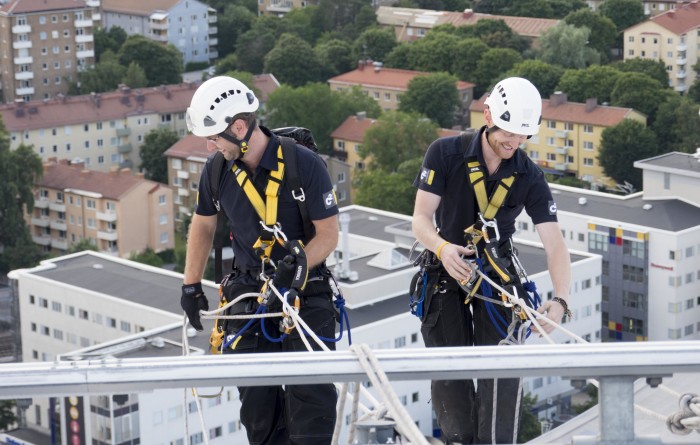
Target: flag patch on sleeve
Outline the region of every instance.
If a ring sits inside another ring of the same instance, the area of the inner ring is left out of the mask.
[[[424,167],[422,169],[421,167],[420,178],[420,182],[428,185],[432,185],[433,180],[435,171]]]

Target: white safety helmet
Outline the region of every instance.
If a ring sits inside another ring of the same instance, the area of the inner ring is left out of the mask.
[[[498,128],[514,134],[531,136],[538,133],[540,127],[542,111],[542,101],[539,91],[529,80],[518,77],[510,77],[498,82],[485,101],[485,105],[489,107],[494,124]]]
[[[205,81],[196,91],[192,98],[190,106],[187,110],[186,119],[188,130],[197,136],[206,137],[222,133],[231,123],[231,118],[237,114],[255,112],[259,106],[259,102],[254,93],[245,84],[234,78],[226,76],[218,76]]]

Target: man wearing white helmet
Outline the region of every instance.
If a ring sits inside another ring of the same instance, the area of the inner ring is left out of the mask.
[[[421,331],[427,347],[496,345],[504,339],[504,332],[498,325],[498,319],[511,321],[514,310],[472,296],[486,294],[489,290],[475,282],[476,274],[470,265],[486,257],[493,262],[483,269],[496,282],[523,298],[525,293],[514,265],[511,237],[515,230],[515,219],[524,208],[532,220],[544,246],[556,298],[542,304],[538,311],[557,324],[568,311],[567,303],[570,280],[570,258],[557,222],[556,205],[541,170],[518,146],[539,132],[541,117],[541,98],[535,86],[526,79],[513,77],[498,82],[486,100],[484,113],[486,125],[470,138],[464,135],[437,139],[427,150],[420,173],[413,184],[418,188],[413,217],[413,233],[426,248],[427,257],[432,258],[431,281],[419,314],[422,321]],[[476,388],[472,381],[432,381],[432,403],[446,443],[513,443],[518,387],[518,379],[498,379],[496,413],[492,419],[494,379],[481,379]],[[549,333],[553,327],[543,322],[543,329]],[[492,297],[501,300],[494,290]],[[475,233],[485,235],[474,238]],[[492,427],[496,437],[492,438]]]
[[[222,153],[226,161],[219,182],[220,200],[216,203],[211,185],[214,155],[209,157],[201,174],[198,197],[189,232],[181,304],[192,326],[202,331],[199,310],[208,310],[208,301],[202,290],[201,282],[216,229],[219,204],[230,221],[235,269],[222,280],[222,292],[229,302],[245,293],[262,291],[263,271],[280,292],[298,295],[288,303],[299,303],[299,315],[320,338],[332,340],[335,335],[335,312],[325,259],[336,247],[338,238],[337,205],[331,181],[323,161],[318,154],[300,145],[292,144],[308,215],[313,227],[310,236],[304,229],[304,218],[287,179],[284,168],[288,144],[283,151],[281,140],[268,129],[257,124],[256,114],[259,104],[254,92],[235,78],[220,76],[207,80],[195,92],[186,116],[189,130],[195,135],[206,138],[208,149]],[[332,384],[303,385],[240,387],[241,419],[251,444],[330,444],[335,423],[337,394]],[[220,351],[228,354],[262,352],[306,351],[297,329],[281,330],[280,317],[257,319],[253,325],[246,320],[226,320],[221,332]],[[280,313],[282,303],[272,294],[268,302],[248,298],[233,305],[227,314]],[[285,243],[264,229],[261,223],[280,229],[288,239]],[[269,215],[276,215],[276,221],[268,221]],[[334,343],[326,341],[328,347],[334,350]]]

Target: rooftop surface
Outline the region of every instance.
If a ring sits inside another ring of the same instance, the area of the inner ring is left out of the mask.
[[[635,166],[642,168],[649,168],[655,170],[667,170],[670,172],[676,172],[684,174],[690,174],[696,176],[700,175],[700,155],[677,152],[672,152],[666,154],[635,162]]]

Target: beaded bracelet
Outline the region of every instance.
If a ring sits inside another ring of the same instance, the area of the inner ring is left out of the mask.
[[[564,315],[570,319],[574,318],[572,313],[569,309],[566,300],[563,299],[559,297],[554,297],[551,301],[559,303],[564,309]]]

